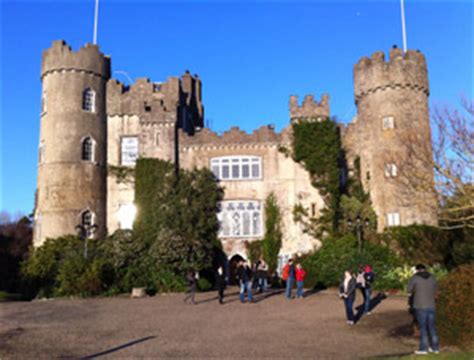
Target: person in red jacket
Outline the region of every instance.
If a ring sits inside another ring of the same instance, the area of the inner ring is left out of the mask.
[[[303,289],[304,279],[306,275],[306,271],[303,269],[301,264],[299,262],[296,267],[296,272],[297,292],[297,298],[303,298]]]

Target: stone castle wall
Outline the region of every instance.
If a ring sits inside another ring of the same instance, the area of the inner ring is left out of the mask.
[[[73,232],[84,209],[93,210],[102,233],[112,233],[119,228],[119,210],[121,205],[134,203],[134,181],[119,182],[106,166],[121,166],[121,142],[124,137],[138,137],[138,156],[177,161],[183,169],[210,167],[211,159],[229,156],[256,156],[261,159],[262,175],[259,179],[233,180],[219,180],[225,191],[225,200],[258,200],[262,206],[269,193],[275,193],[283,213],[283,254],[305,253],[319,246],[320,242],[304,234],[300,225],[293,221],[293,207],[300,203],[317,217],[324,206],[321,196],[311,184],[308,173],[280,149],[291,148],[292,135],[291,124],[279,133],[269,126],[263,126],[249,134],[234,127],[220,135],[203,127],[202,85],[199,77],[186,71],[181,77],[169,77],[166,82],[158,83],[143,78],[128,86],[110,79],[110,59],[99,52],[95,45],[87,45],[75,53],[61,40],[43,54],[42,73],[43,88],[46,95],[47,110],[42,114],[40,140],[44,153],[38,172],[38,200],[35,212],[35,244],[40,244],[47,237],[55,237]],[[350,166],[356,157],[360,157],[363,187],[369,192],[378,218],[379,231],[387,226],[387,213],[400,213],[401,226],[415,223],[436,224],[436,201],[432,187],[417,192],[406,185],[406,179],[411,178],[414,170],[433,180],[432,165],[414,158],[410,152],[425,153],[431,158],[431,139],[427,98],[429,94],[425,57],[420,52],[391,49],[388,62],[381,51],[374,53],[371,58],[362,58],[354,67],[354,88],[357,116],[342,132],[342,139]],[[289,106],[291,123],[302,121],[320,121],[330,116],[329,96],[325,93],[318,102],[309,94],[299,106],[297,96],[291,96]],[[246,256],[245,243],[259,238],[226,237],[222,239],[226,254]],[[93,162],[81,162],[80,143],[85,136],[92,136],[96,141],[96,153]],[[81,108],[81,93],[87,86],[96,90],[96,109],[94,113],[85,113]],[[398,165],[398,177],[385,177],[385,166],[388,162]],[[383,118],[388,116],[394,118],[394,129],[383,129]]]

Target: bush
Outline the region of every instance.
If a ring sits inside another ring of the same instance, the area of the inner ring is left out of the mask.
[[[199,290],[200,291],[204,291],[202,292],[208,291],[212,289],[212,283],[207,279],[202,277],[198,279],[197,286]]]
[[[84,243],[79,238],[72,236],[66,236],[56,239],[49,239],[40,247],[31,250],[30,257],[27,261],[23,263],[23,273],[27,280],[31,282],[38,292],[40,296],[55,296],[78,295],[84,296],[91,295],[96,295],[104,291],[111,285],[113,278],[110,265],[104,260],[100,253],[97,241],[89,240],[89,254],[88,259],[84,258]]]
[[[448,344],[456,345],[469,350],[474,349],[474,286],[474,263],[463,265],[455,269],[450,273],[440,282],[439,291],[439,295],[437,303],[437,324],[441,339]]]
[[[449,233],[438,228],[426,225],[412,225],[408,226],[391,227],[383,234],[384,242],[400,256],[404,262],[413,264],[420,263],[428,264],[445,263],[446,257],[449,253]]]
[[[413,266],[406,264],[402,266],[398,266],[388,269],[388,271],[382,274],[378,277],[378,281],[374,284],[376,289],[385,290],[399,290],[406,291],[409,279],[414,275]],[[439,264],[437,264],[431,267],[428,267],[428,271],[439,281],[447,275],[447,270]]]
[[[357,249],[357,238],[353,235],[347,235],[340,238],[329,238],[325,239],[321,248],[314,253],[309,255],[302,260],[302,265],[307,272],[306,285],[312,287],[316,285],[333,286],[338,285],[343,275],[344,271],[349,268],[356,272],[358,264],[370,264],[373,268],[376,275],[375,286],[379,277],[383,277],[386,272],[399,264],[398,260],[388,247],[365,242],[362,251],[359,255]]]

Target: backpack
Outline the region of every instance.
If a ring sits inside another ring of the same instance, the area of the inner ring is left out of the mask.
[[[289,271],[290,267],[287,263],[283,269],[282,274],[282,278],[285,282],[287,280],[289,276]]]

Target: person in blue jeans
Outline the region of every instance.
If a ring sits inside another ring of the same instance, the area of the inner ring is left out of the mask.
[[[355,321],[353,310],[353,305],[355,300],[356,294],[356,280],[352,274],[352,270],[346,270],[344,274],[344,278],[339,286],[339,295],[341,299],[343,299],[345,307],[347,322],[348,325],[354,325]]]
[[[375,275],[372,268],[369,264],[365,264],[364,275],[364,280],[365,285],[364,290],[364,314],[368,314],[369,315],[371,314],[370,310],[371,300],[371,292],[372,284],[375,278]]]
[[[291,299],[292,291],[293,284],[295,279],[295,268],[293,264],[293,260],[289,259],[283,270],[283,278],[286,282],[286,288],[285,295],[287,299]]]
[[[416,267],[416,272],[409,281],[407,289],[409,296],[413,296],[413,305],[420,330],[420,342],[418,350],[415,351],[415,354],[427,354],[428,352],[439,353],[439,340],[436,329],[435,322],[435,301],[437,289],[437,283],[435,277],[428,272],[423,264],[418,264]],[[429,345],[431,342],[431,348]]]
[[[252,272],[247,262],[242,261],[239,265],[237,272],[239,280],[240,288],[240,292],[239,297],[241,302],[245,304],[245,294],[247,291],[247,297],[249,302],[253,302],[252,289],[251,290],[252,284]]]

